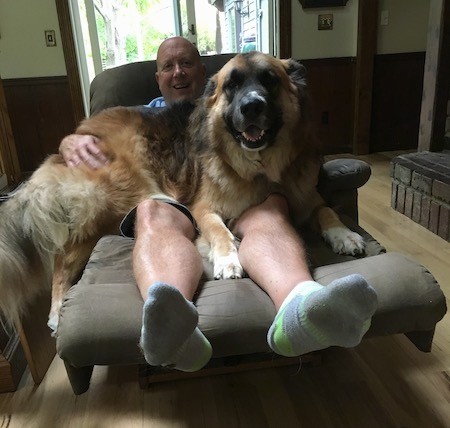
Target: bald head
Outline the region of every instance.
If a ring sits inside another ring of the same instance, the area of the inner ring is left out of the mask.
[[[172,37],[163,41],[158,49],[156,62],[157,64],[157,71],[155,75],[157,81],[161,92],[167,105],[176,101],[187,100],[193,100],[200,96],[204,88],[206,73],[204,65],[202,64],[200,55],[196,47],[189,41],[182,37]]]

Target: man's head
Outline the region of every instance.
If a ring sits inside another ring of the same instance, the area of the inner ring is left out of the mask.
[[[206,71],[198,51],[194,45],[186,39],[179,37],[172,37],[163,41],[158,50],[157,55],[157,70],[155,76],[161,92],[167,105],[176,101],[187,100],[194,100],[202,94],[205,83]]]

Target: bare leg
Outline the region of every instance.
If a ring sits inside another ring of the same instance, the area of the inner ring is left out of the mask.
[[[148,289],[154,282],[163,282],[172,285],[178,289],[185,298],[192,301],[193,296],[198,286],[203,270],[202,259],[193,242],[196,233],[192,224],[186,216],[174,207],[161,201],[147,200],[138,205],[136,221],[136,241],[133,254],[133,267],[136,280],[143,299],[147,299]]]
[[[277,195],[271,195],[265,202],[244,212],[236,224],[235,231],[236,235],[242,239],[239,249],[239,259],[245,271],[271,298],[277,310],[292,289],[300,282],[312,280],[303,243],[301,239],[289,221],[288,207],[284,197]]]
[[[192,241],[195,236],[195,230],[189,219],[172,205],[149,199],[138,206],[136,220],[136,242],[133,254],[133,269],[139,289],[144,300],[143,319],[140,343],[148,364],[170,366],[185,371],[194,371],[200,369],[209,361],[212,352],[210,344],[198,328],[198,314],[192,300],[203,271],[202,259]]]
[[[278,312],[268,333],[268,343],[275,353],[287,356],[295,356],[331,346],[340,346],[349,347],[357,345],[370,326],[371,318],[376,309],[377,299],[375,291],[360,275],[352,275],[339,279],[324,287],[313,280],[308,268],[304,247],[294,228],[290,225],[286,201],[280,195],[271,195],[264,203],[245,212],[236,224],[236,233],[242,240],[239,250],[239,259],[244,269],[249,275],[272,299]]]

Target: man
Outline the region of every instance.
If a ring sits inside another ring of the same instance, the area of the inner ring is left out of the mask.
[[[305,250],[300,238],[290,223],[287,203],[281,195],[271,195],[261,205],[248,209],[238,220],[233,231],[240,240],[239,259],[245,271],[272,299],[278,312],[268,334],[268,343],[275,352],[287,356],[295,356],[334,345],[348,347],[357,345],[368,328],[376,306],[376,294],[361,276],[354,275],[340,279],[325,287],[313,281],[307,265]],[[135,278],[144,302],[143,318],[140,343],[147,361],[153,365],[169,365],[182,371],[195,371],[204,366],[210,359],[212,352],[210,344],[198,327],[198,313],[192,301],[203,271],[202,259],[194,244],[196,230],[185,208],[173,200],[155,199],[145,200],[135,208],[133,266]],[[205,69],[197,49],[188,41],[179,36],[164,41],[158,50],[156,78],[163,97],[154,103],[169,105],[177,100],[198,98],[203,88],[205,79]],[[69,166],[75,166],[83,162],[94,168],[102,167],[108,160],[97,147],[98,139],[94,136],[69,136],[61,142],[60,151]],[[122,224],[127,224],[130,219],[129,215]]]
[[[163,107],[176,101],[187,100],[193,100],[199,97],[203,91],[206,75],[205,65],[201,63],[201,58],[196,47],[183,37],[173,37],[162,43],[157,54],[157,71],[155,76],[163,96],[149,102],[148,107]],[[72,134],[64,138],[60,144],[59,151],[64,158],[68,166],[74,166],[84,163],[94,169],[99,168],[106,163],[107,159],[97,146],[99,140],[94,136]]]

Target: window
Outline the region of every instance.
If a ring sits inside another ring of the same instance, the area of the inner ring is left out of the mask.
[[[209,55],[219,53],[243,52],[255,49],[274,54],[272,39],[273,29],[269,28],[273,11],[273,1],[266,0],[70,0],[73,25],[78,53],[79,68],[82,81],[86,112],[88,112],[88,93],[90,83],[96,74],[107,68],[131,62],[155,59],[157,50],[162,40],[175,35],[181,35],[192,41],[198,48],[202,55]]]

